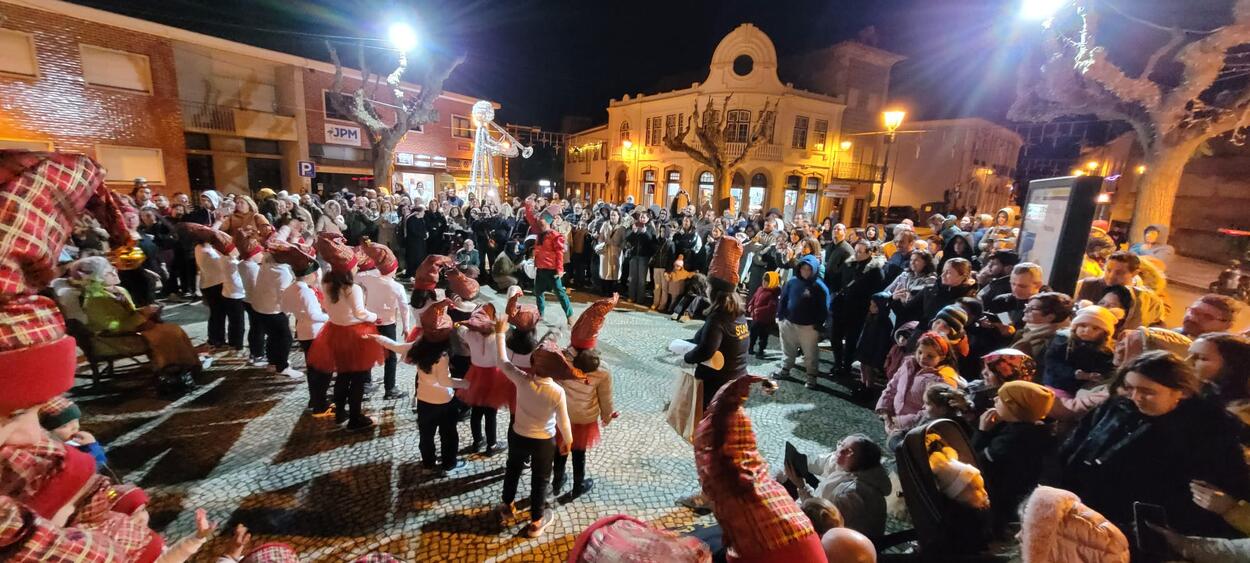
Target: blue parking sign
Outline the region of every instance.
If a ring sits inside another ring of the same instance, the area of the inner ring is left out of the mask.
[[[315,162],[302,160],[297,162],[298,173],[300,177],[304,177],[311,178],[315,176],[316,170]]]

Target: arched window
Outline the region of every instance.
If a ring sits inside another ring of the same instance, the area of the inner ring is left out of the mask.
[[[666,175],[666,195],[663,203],[665,206],[670,205],[673,199],[681,189],[681,172],[678,170],[669,170]]]
[[[742,206],[743,191],[745,190],[746,181],[742,174],[738,173],[734,173],[731,180],[730,196],[733,201],[733,209],[735,213],[743,211]]]
[[[715,205],[714,201],[715,179],[713,174],[709,171],[703,171],[698,178],[698,200],[697,205],[701,205],[705,202]]]
[[[749,194],[748,211],[759,211],[764,204],[767,188],[767,178],[763,173],[758,173],[752,176]]]
[[[631,139],[630,132],[630,125],[628,121],[623,121],[620,126],[620,140],[623,144],[623,142]]]

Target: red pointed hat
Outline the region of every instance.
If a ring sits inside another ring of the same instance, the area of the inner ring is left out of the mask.
[[[421,338],[433,342],[444,342],[450,337],[454,324],[447,312],[452,303],[449,299],[445,299],[427,306],[420,316],[420,320],[422,329]]]
[[[90,158],[82,155],[20,151],[0,151],[0,223],[8,227],[0,231],[0,365],[6,366],[0,373],[0,414],[38,406],[72,387],[77,355],[74,340],[65,334],[64,322],[57,306],[51,299],[37,295],[56,275],[57,261],[78,217],[86,211],[109,233],[111,247],[129,247],[131,240],[121,215],[118,197],[104,186],[105,170]]]
[[[748,375],[733,380],[718,391],[697,427],[694,439],[697,472],[703,489],[711,501],[714,513],[724,532],[724,543],[738,555],[738,561],[824,561],[824,553],[820,540],[808,518],[783,487],[770,474],[767,463],[759,453],[750,420],[742,407],[748,395],[752,383],[762,379]]]
[[[264,251],[264,248],[259,241],[257,231],[254,227],[248,226],[236,230],[232,240],[233,244],[239,251],[239,256],[240,260],[246,260]]]
[[[742,245],[736,238],[728,236],[722,236],[717,243],[708,272],[709,283],[714,286],[718,286],[722,289],[731,290],[737,287],[740,280],[739,265],[743,252]]]
[[[179,235],[197,244],[208,243],[214,247],[220,253],[227,254],[236,248],[235,244],[231,236],[224,232],[214,228],[194,223],[184,223],[178,223]]]
[[[397,270],[399,265],[396,256],[390,248],[383,244],[376,243],[366,238],[362,242],[361,246],[364,252],[371,260],[381,275],[387,275]]]
[[[549,377],[557,381],[570,380],[586,380],[586,375],[580,370],[576,369],[568,358],[555,342],[546,339],[531,355],[531,364],[533,372],[536,376]]]
[[[366,252],[364,244],[368,241],[363,239],[361,244],[353,247],[358,266],[358,271],[362,272],[377,269],[377,265],[376,262],[371,255]]]
[[[518,286],[512,286],[509,290],[509,298],[506,306],[505,311],[510,323],[519,330],[525,331],[534,330],[541,319],[541,316],[535,306],[529,305],[520,305],[518,301],[523,292]]]
[[[487,335],[493,334],[497,316],[497,312],[494,303],[487,303],[474,310],[469,319],[461,322],[461,324],[470,330]]]
[[[453,267],[445,269],[449,287],[452,292],[463,300],[469,300],[477,297],[480,290],[480,286],[478,282],[457,269]]]
[[[337,233],[321,232],[314,244],[316,250],[321,259],[328,263],[334,272],[350,272],[357,264],[357,257],[353,248],[347,245],[342,235]]]
[[[606,315],[612,311],[619,300],[619,294],[614,293],[611,298],[598,300],[590,305],[579,317],[571,329],[570,342],[571,346],[580,350],[587,350],[595,347],[597,343],[597,337],[605,322]]]
[[[439,277],[443,269],[454,264],[453,260],[447,256],[431,254],[426,257],[414,274],[413,284],[414,290],[426,290],[431,291],[435,289],[439,280]]]
[[[289,265],[297,277],[302,277],[314,272],[320,267],[314,256],[297,246],[279,241],[269,243],[269,251],[276,262]]]

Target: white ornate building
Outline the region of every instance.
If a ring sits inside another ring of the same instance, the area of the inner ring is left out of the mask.
[[[771,134],[733,171],[730,194],[736,201],[735,209],[781,209],[788,220],[798,211],[819,219],[831,214],[849,224],[862,224],[867,210],[866,202],[880,176],[880,138],[872,135],[850,137],[843,134],[844,118],[879,115],[887,95],[890,67],[903,57],[855,42],[845,42],[824,50],[814,72],[808,60],[807,74],[825,94],[797,88],[778,77],[778,58],[771,39],[752,24],[743,24],[727,35],[715,49],[706,80],[684,89],[610,100],[607,123],[572,135],[566,152],[565,182],[568,194],[616,201],[632,195],[639,204],[668,206],[675,195],[684,189],[696,205],[714,202],[712,171],[683,153],[666,149],[663,139],[674,134],[680,121],[689,117],[697,101],[702,107],[712,98],[719,107],[728,95],[729,151],[741,154],[750,131],[766,101],[778,104]]]

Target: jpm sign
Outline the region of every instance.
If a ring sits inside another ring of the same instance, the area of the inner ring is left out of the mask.
[[[327,143],[355,146],[361,146],[361,131],[359,127],[340,125],[327,123],[325,126],[325,138]]]

